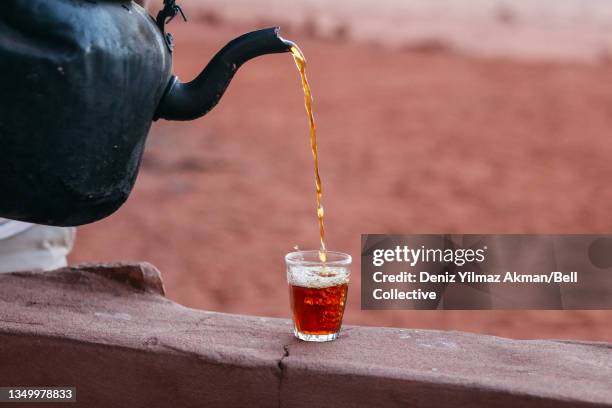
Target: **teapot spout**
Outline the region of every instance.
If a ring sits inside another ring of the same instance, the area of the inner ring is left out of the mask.
[[[157,109],[154,119],[162,118],[169,120],[192,120],[203,116],[216,106],[239,67],[252,58],[266,54],[289,52],[293,43],[282,38],[278,35],[279,27],[274,27],[247,33],[231,41],[217,53],[200,74],[192,82],[181,83],[175,75],[171,78],[164,95]]]

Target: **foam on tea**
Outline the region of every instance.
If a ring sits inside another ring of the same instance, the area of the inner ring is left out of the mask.
[[[324,240],[325,239],[324,218],[324,209],[322,203],[322,186],[321,179],[319,174],[316,126],[313,113],[312,104],[313,100],[311,91],[306,74],[306,61],[304,55],[296,45],[291,46],[291,52],[301,77],[302,84],[304,95],[304,100],[310,128],[310,136],[311,148],[314,160],[315,185],[316,193],[316,212],[318,220],[320,236],[320,244],[319,257],[322,262],[326,262],[327,258],[327,252]]]
[[[294,267],[290,272],[289,270],[287,278],[289,285],[307,288],[324,288],[348,284],[350,276],[349,270],[345,267],[340,267],[326,266],[324,271],[322,266],[319,265],[315,266],[306,266]]]

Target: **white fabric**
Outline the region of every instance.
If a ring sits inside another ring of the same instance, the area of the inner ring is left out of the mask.
[[[18,221],[0,218],[0,240],[13,236],[26,230],[32,227],[34,224]]]
[[[73,246],[75,238],[76,228],[72,227],[67,228],[38,225],[34,225],[22,232],[11,237],[0,240],[0,272],[7,272],[29,270],[50,270],[66,266],[67,262],[66,258]]]

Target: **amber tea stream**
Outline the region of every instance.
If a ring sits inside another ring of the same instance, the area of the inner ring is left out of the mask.
[[[306,74],[306,61],[304,55],[296,45],[292,44],[290,49],[294,60],[300,74],[304,96],[304,100],[310,131],[310,141],[314,164],[316,207],[320,238],[320,250],[292,252],[286,255],[285,259],[287,266],[287,278],[290,290],[290,300],[294,325],[294,335],[301,340],[318,342],[335,340],[338,336],[341,328],[348,290],[351,259],[350,255],[326,250],[325,242],[324,211],[322,203],[322,184],[319,172],[319,162],[317,142],[317,134],[313,111],[313,99],[310,86]]]
[[[312,152],[314,160],[315,187],[316,191],[316,212],[318,220],[320,237],[320,244],[319,257],[322,262],[326,262],[327,252],[325,244],[324,211],[322,203],[322,185],[319,172],[316,124],[314,118],[312,106],[313,100],[311,91],[306,74],[306,60],[301,50],[295,44],[291,48],[292,55],[300,74],[304,95],[304,101],[310,128],[310,139]]]

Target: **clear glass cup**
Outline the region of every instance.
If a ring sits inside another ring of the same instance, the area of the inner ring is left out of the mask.
[[[327,260],[323,263],[319,258],[319,250],[289,252],[285,257],[287,268],[287,278],[289,286],[291,307],[294,326],[294,335],[300,340],[320,342],[335,340],[338,336],[341,327],[347,296],[350,274],[351,256],[340,252],[327,251]]]

